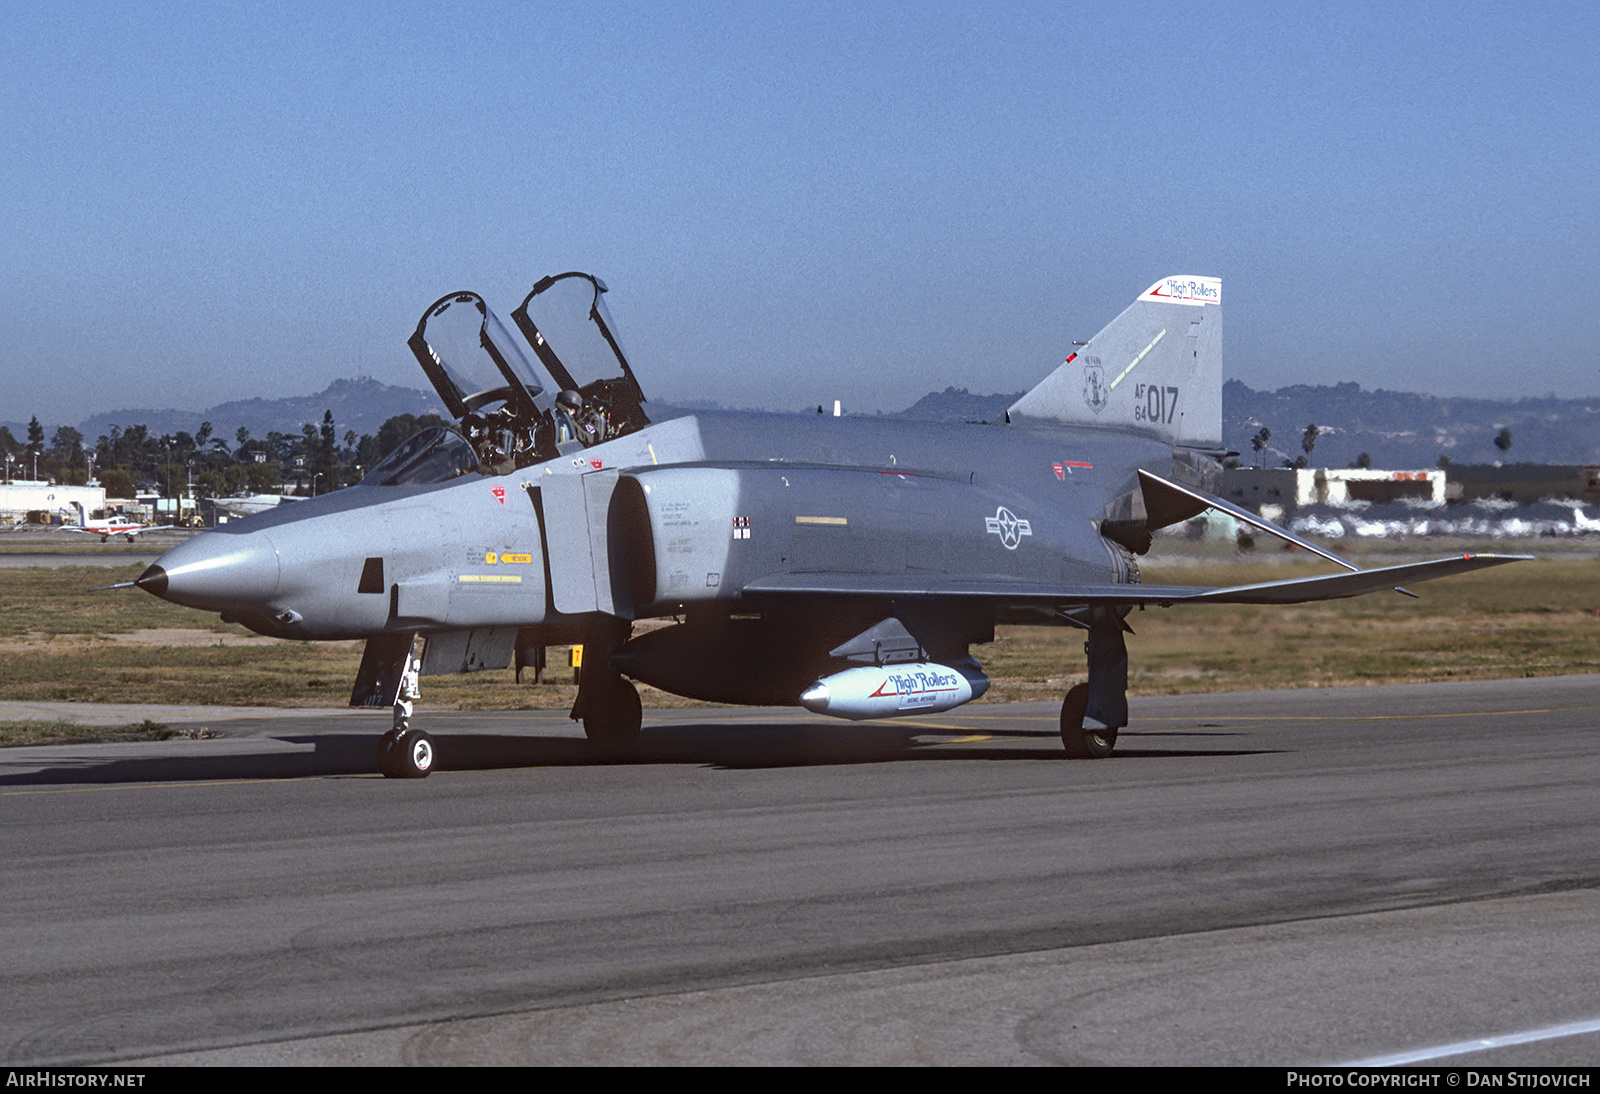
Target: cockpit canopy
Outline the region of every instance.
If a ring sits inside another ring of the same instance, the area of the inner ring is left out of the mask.
[[[513,313],[514,322],[562,389],[578,391],[587,406],[605,406],[613,435],[623,435],[649,423],[640,405],[646,401],[615,334],[615,327],[602,297],[607,290],[605,284],[587,273],[572,272],[541,279]]]
[[[649,424],[641,404],[646,401],[620,346],[602,296],[607,286],[589,274],[571,272],[540,280],[513,314],[515,331],[505,325],[478,294],[458,291],[438,299],[424,314],[408,344],[450,412],[460,420],[462,431],[485,471],[502,473],[629,433]]]
[[[436,426],[415,433],[381,460],[358,484],[363,487],[374,486],[417,485],[441,483],[479,469],[479,461],[472,445],[461,435],[447,428]]]

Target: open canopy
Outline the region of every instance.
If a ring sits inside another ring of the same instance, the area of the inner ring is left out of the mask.
[[[548,459],[573,447],[592,446],[647,426],[644,396],[623,353],[602,297],[606,285],[590,274],[571,272],[540,280],[513,314],[516,328],[506,326],[477,293],[462,291],[444,295],[426,310],[407,344],[486,469],[499,473]]]

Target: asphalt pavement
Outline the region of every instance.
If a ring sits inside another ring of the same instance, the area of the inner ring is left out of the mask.
[[[217,739],[8,749],[0,753],[0,817],[4,818],[0,1057],[8,1064],[143,1062],[594,1063],[1350,1063],[1430,1051],[1455,1064],[1594,1064],[1600,1057],[1600,842],[1600,677],[1132,699],[1133,723],[1107,761],[1065,759],[1049,704],[977,705],[927,718],[850,725],[784,709],[650,712],[639,746],[621,757],[596,753],[561,713],[421,713],[438,746],[441,768],[425,781],[382,780],[373,756],[387,713],[180,708],[74,712],[219,731]]]

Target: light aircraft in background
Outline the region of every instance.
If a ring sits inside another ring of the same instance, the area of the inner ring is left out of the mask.
[[[77,526],[67,525],[63,527],[65,531],[95,535],[99,535],[103,543],[108,541],[111,536],[118,535],[125,537],[128,542],[133,542],[136,536],[150,529],[138,521],[124,517],[116,517],[96,520],[88,518],[82,504],[74,501],[73,505],[78,514],[79,522]]]
[[[1512,556],[1472,555],[1367,570],[1214,495],[1221,459],[1221,280],[1174,276],[1159,280],[991,425],[941,425],[877,418],[692,411],[648,404],[619,342],[597,278],[571,272],[539,281],[505,324],[476,293],[451,292],[428,307],[408,343],[460,428],[424,430],[401,445],[355,486],[229,523],[168,550],[131,585],[271,636],[305,639],[367,639],[352,705],[396,705],[395,727],[381,740],[378,765],[388,776],[425,776],[436,758],[431,739],[407,718],[416,675],[505,668],[517,649],[582,642],[585,662],[572,715],[598,747],[620,749],[640,733],[643,712],[634,680],[703,701],[797,706],[846,720],[941,712],[983,695],[989,681],[971,651],[992,640],[997,623],[1053,623],[1085,631],[1088,681],[1066,691],[1059,725],[1069,756],[1108,756],[1128,719],[1126,617],[1132,608],[1207,603],[1287,604],[1353,596],[1513,561]],[[1212,508],[1317,554],[1345,572],[1225,588],[1141,584],[1138,564],[1156,531]],[[638,620],[674,621],[636,635]]]

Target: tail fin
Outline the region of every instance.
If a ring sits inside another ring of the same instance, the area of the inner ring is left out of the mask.
[[[1030,420],[1100,426],[1151,435],[1177,445],[1211,449],[1221,447],[1221,280],[1212,277],[1172,276],[1157,282],[1044,380],[1009,408],[1006,420]]]

